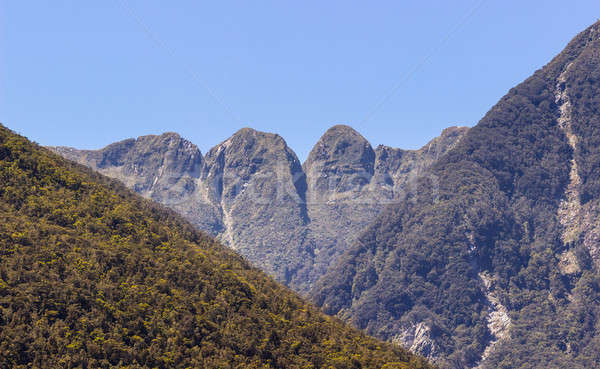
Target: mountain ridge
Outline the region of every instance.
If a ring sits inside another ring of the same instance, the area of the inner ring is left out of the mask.
[[[457,145],[429,167],[417,183],[418,189],[409,198],[387,208],[359,239],[318,282],[314,290],[315,302],[325,310],[381,338],[403,343],[447,368],[533,368],[556,367],[589,368],[600,362],[600,333],[598,329],[600,292],[597,246],[600,214],[599,167],[600,87],[600,25],[599,21],[574,38],[559,55],[505,95]]]
[[[241,257],[194,227],[172,210],[143,198],[116,181],[68,160],[32,143],[0,125],[0,345],[0,366],[14,368],[40,367],[219,368],[307,368],[343,367],[432,369],[424,360],[398,347],[372,339],[332,318],[326,316],[292,292],[249,264]]]
[[[195,145],[175,134],[148,136],[126,140],[108,146],[104,149],[90,151],[61,147],[50,148],[66,157],[120,180],[140,194],[173,208],[202,229],[216,236],[276,278],[306,294],[314,282],[355,237],[387,203],[405,195],[404,190],[409,190],[407,183],[462,137],[467,128],[458,127],[445,130],[440,139],[434,139],[421,150],[401,150],[379,146],[375,149],[357,132],[347,125],[335,125],[325,132],[305,162],[301,164],[296,155],[281,136],[244,128],[211,149],[203,156]],[[336,148],[328,155],[340,163],[334,172],[327,172],[334,166],[317,157],[316,149],[326,142]],[[355,149],[357,155],[351,164],[348,156]],[[169,161],[164,158],[178,158],[181,163]],[[108,165],[99,165],[104,159]],[[186,154],[182,147],[190,151]]]

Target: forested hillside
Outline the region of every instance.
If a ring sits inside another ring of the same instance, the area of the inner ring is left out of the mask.
[[[211,238],[200,233],[174,213],[134,194],[118,183],[59,157],[0,126],[0,368],[50,367],[55,368],[372,368],[431,368],[424,361],[398,347],[372,339],[319,312]]]
[[[388,209],[316,286],[315,299],[324,309],[381,338],[399,342],[449,368],[597,368],[600,362],[600,164],[600,22],[583,31],[549,64],[509,92],[450,152],[435,163],[419,182],[419,190],[406,200]]]

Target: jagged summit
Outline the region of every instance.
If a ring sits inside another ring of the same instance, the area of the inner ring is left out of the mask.
[[[362,137],[362,135],[355,129],[349,125],[345,124],[336,124],[327,129],[322,136],[321,139],[323,139],[329,136],[358,136]]]
[[[166,137],[175,138],[181,138],[180,134],[176,132],[170,131],[166,131],[168,132],[163,132],[162,134],[156,135],[150,135],[142,136],[139,138],[147,137],[151,137],[156,136],[163,137],[168,138]]]
[[[322,145],[331,145],[332,143],[345,142],[355,143],[370,146],[370,143],[356,130],[350,126],[342,124],[338,124],[333,126],[326,130],[320,138],[315,145],[315,149],[316,148]]]
[[[449,126],[451,127],[444,128],[440,134],[440,135],[432,139],[420,148],[414,150],[406,149],[402,149],[380,144],[375,149],[375,151],[395,150],[399,150],[405,152],[413,152],[429,150],[432,146],[438,143],[442,143],[448,140],[455,141],[457,137],[461,137],[469,130],[469,126]]]
[[[82,151],[65,148],[53,148],[61,154],[119,180],[143,195],[167,205],[183,215],[201,229],[213,234],[279,280],[304,293],[308,291],[314,282],[384,206],[388,201],[401,192],[403,184],[420,168],[430,165],[433,151],[410,153],[401,158],[378,156],[365,138],[348,125],[336,125],[327,130],[316,145],[303,168],[294,152],[280,135],[243,127],[202,156],[197,147],[174,133],[144,136],[119,142],[97,151]]]
[[[330,200],[334,193],[340,193],[351,191],[360,190],[364,185],[368,184],[373,174],[375,158],[375,153],[371,145],[362,135],[352,128],[346,125],[335,125],[326,131],[313,148],[303,166],[308,178],[308,201],[319,202],[325,202]]]
[[[365,163],[374,160],[374,152],[370,144],[363,136],[350,126],[344,125],[335,125],[326,131],[321,137],[311,151],[306,161],[305,166],[309,166],[316,162],[336,160],[351,163]]]
[[[262,137],[277,140],[284,140],[279,134],[268,132],[258,130],[251,127],[243,127],[238,130],[225,141],[236,138],[240,138],[241,139],[251,137]]]
[[[202,155],[198,147],[175,132],[166,132],[159,135],[146,135],[135,138],[129,138],[110,144],[99,150],[79,150],[69,147],[62,146],[48,147],[64,156],[73,155],[77,156],[84,155],[88,155],[97,160],[96,165],[103,166],[120,165],[127,156],[137,156],[140,149],[148,153],[157,150],[162,152],[170,150],[179,150],[184,151],[193,156],[197,159],[202,160]]]
[[[232,137],[236,136],[253,135],[259,134],[260,135],[276,135],[276,134],[268,132],[260,131],[251,127],[243,127],[239,129],[232,135]]]
[[[455,126],[450,126],[442,130],[442,131],[439,137],[445,137],[450,136],[456,134],[460,132],[463,132],[469,128],[468,126],[457,125]]]
[[[207,155],[212,155],[225,149],[230,150],[239,150],[259,152],[270,152],[283,151],[293,153],[293,152],[288,146],[286,142],[281,136],[277,134],[259,131],[249,127],[245,127],[237,131],[227,139],[218,145],[212,148]]]

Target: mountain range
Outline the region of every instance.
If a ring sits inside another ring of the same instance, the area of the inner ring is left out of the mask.
[[[380,145],[374,149],[366,139],[353,129],[344,125],[336,125],[324,133],[302,166],[295,154],[280,136],[244,128],[203,155],[195,145],[174,133],[123,140],[95,152],[65,147],[50,148],[65,157],[119,180],[143,196],[163,204],[180,213],[200,229],[216,237],[278,280],[306,295],[314,283],[349,246],[386,205],[405,197],[413,180],[439,157],[457,144],[468,129],[464,127],[451,127],[419,150],[402,150]]]
[[[51,148],[62,155],[119,180],[143,196],[158,201],[183,215],[197,227],[211,233],[269,274],[312,299],[324,312],[342,319],[376,337],[402,345],[432,360],[442,368],[563,368],[586,369],[600,366],[600,25],[599,21],[575,37],[552,61],[510,91],[472,128],[451,128],[420,150],[407,151],[380,146],[375,149],[359,134],[348,126],[335,126],[325,132],[303,165],[281,137],[244,128],[203,156],[194,145],[174,134],[141,137],[120,142],[98,151],[82,151],[65,147]]]
[[[324,314],[220,244],[168,209],[137,195],[117,182],[67,160],[0,126],[0,368],[357,368],[397,368],[424,369],[433,368],[422,359],[394,345],[373,339]]]
[[[597,368],[600,364],[600,145],[600,25],[599,21],[574,38],[560,54],[526,80],[508,92],[456,146],[432,165],[420,179],[412,196],[388,207],[359,239],[318,282],[313,297],[323,309],[378,337],[401,343],[449,368]]]

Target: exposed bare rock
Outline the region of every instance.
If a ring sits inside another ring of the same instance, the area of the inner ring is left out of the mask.
[[[304,170],[307,175],[307,208],[310,221],[309,229],[311,241],[315,246],[315,254],[313,270],[306,277],[313,283],[327,268],[355,239],[357,235],[378,213],[391,197],[391,186],[387,185],[389,189],[372,186],[376,155],[368,141],[349,126],[337,125],[328,130],[313,148],[303,166]]]
[[[405,329],[402,333],[395,336],[390,340],[393,342],[399,344],[407,348],[412,352],[427,358],[436,358],[438,354],[437,350],[437,346],[431,335],[431,328],[421,321],[419,324],[413,324]]]
[[[308,292],[314,283],[357,236],[387,204],[405,196],[410,181],[453,146],[467,131],[466,127],[448,129],[420,150],[403,150],[380,146],[376,150],[357,132],[348,126],[338,125],[328,130],[315,146],[303,167],[295,154],[280,136],[245,128],[212,149],[203,157],[197,147],[173,133],[125,140],[96,151],[79,150],[63,147],[51,148],[65,157],[91,167],[108,176],[118,179],[144,196],[160,202],[179,212],[201,229],[207,231],[241,253],[249,260],[279,280],[304,293]]]
[[[495,288],[496,288],[494,278],[485,272],[480,272],[479,274],[486,299],[488,313],[487,316],[487,324],[492,338],[485,348],[481,358],[480,364],[474,369],[479,369],[483,367],[482,365],[493,350],[500,340],[506,340],[510,338],[510,329],[511,321],[508,313],[508,309],[501,303],[499,298],[496,294]]]
[[[152,135],[126,140],[112,144],[100,150],[78,150],[66,147],[50,148],[68,159],[88,166],[107,176],[117,179],[143,196],[154,200],[170,207],[194,222],[202,229],[216,235],[223,229],[221,210],[209,199],[210,195],[204,192],[200,185],[200,179],[204,166],[204,159],[197,146],[175,133],[166,133],[158,136]]]
[[[559,261],[558,266],[561,274],[568,275],[579,273],[582,270],[578,264],[577,259],[575,253],[571,250],[567,250],[559,255]]]
[[[305,248],[303,244],[306,225],[308,221],[304,200],[305,178],[299,161],[294,153],[280,136],[246,128],[239,131],[230,138],[212,149],[206,155],[206,163],[202,177],[203,185],[208,187],[215,196],[213,202],[219,206],[223,215],[224,230],[218,235],[222,240],[281,281],[290,282],[291,273],[301,267],[305,260],[311,260],[311,250]]]
[[[576,160],[574,156],[571,160],[571,166],[569,174],[570,181],[565,193],[565,198],[561,202],[558,211],[559,219],[564,228],[562,238],[564,243],[572,243],[579,237],[582,211],[580,200],[580,191],[581,179],[579,175]],[[559,106],[560,115],[557,119],[559,126],[566,136],[569,144],[574,152],[577,148],[578,137],[573,133],[571,122],[571,103],[568,90],[566,86],[566,75],[573,64],[569,63],[558,78],[555,94],[555,101]]]
[[[443,130],[440,136],[436,137],[419,150],[404,150],[381,145],[377,147],[376,152],[375,173],[376,183],[391,185],[393,184],[393,198],[400,198],[408,192],[414,190],[414,181],[420,176],[426,174],[426,169],[438,159],[454,147],[460,140],[469,128],[465,127],[459,127],[453,126]]]
[[[600,267],[600,223],[598,215],[600,214],[600,201],[595,199],[584,204],[581,203],[582,191],[582,180],[578,169],[577,155],[573,155],[569,175],[570,181],[558,210],[558,217],[563,229],[562,239],[567,247],[583,238],[583,242],[598,267]],[[578,146],[580,139],[574,131],[573,124],[574,119],[571,99],[573,94],[568,87],[569,83],[570,73],[577,66],[573,62],[568,64],[558,78],[555,91],[555,100],[559,107],[560,115],[558,119],[559,127],[563,130],[574,153],[578,153],[580,149]],[[573,251],[567,250],[559,256],[560,262],[559,266],[562,274],[573,274],[580,271],[576,258]],[[599,37],[595,33],[593,37]],[[595,63],[600,64],[597,59]]]
[[[308,176],[307,200],[309,204],[315,204],[319,205],[346,199],[352,200],[368,186],[374,173],[375,154],[369,142],[351,127],[340,125],[336,125],[328,130],[320,139],[310,153],[308,158],[303,167]]]
[[[365,138],[349,126],[337,125],[327,131],[320,139],[311,152],[303,167],[307,177],[307,208],[310,220],[309,231],[309,238],[314,247],[315,256],[312,269],[307,277],[311,286],[342,253],[353,243],[360,234],[386,206],[399,201],[416,189],[411,184],[428,167],[457,144],[467,131],[468,127],[451,127],[444,130],[440,136],[432,140],[419,150],[403,150],[381,145],[374,150]]]
[[[583,218],[582,226],[581,227],[583,235],[583,244],[589,252],[597,267],[600,268],[600,200],[595,202],[591,202],[584,205]]]

